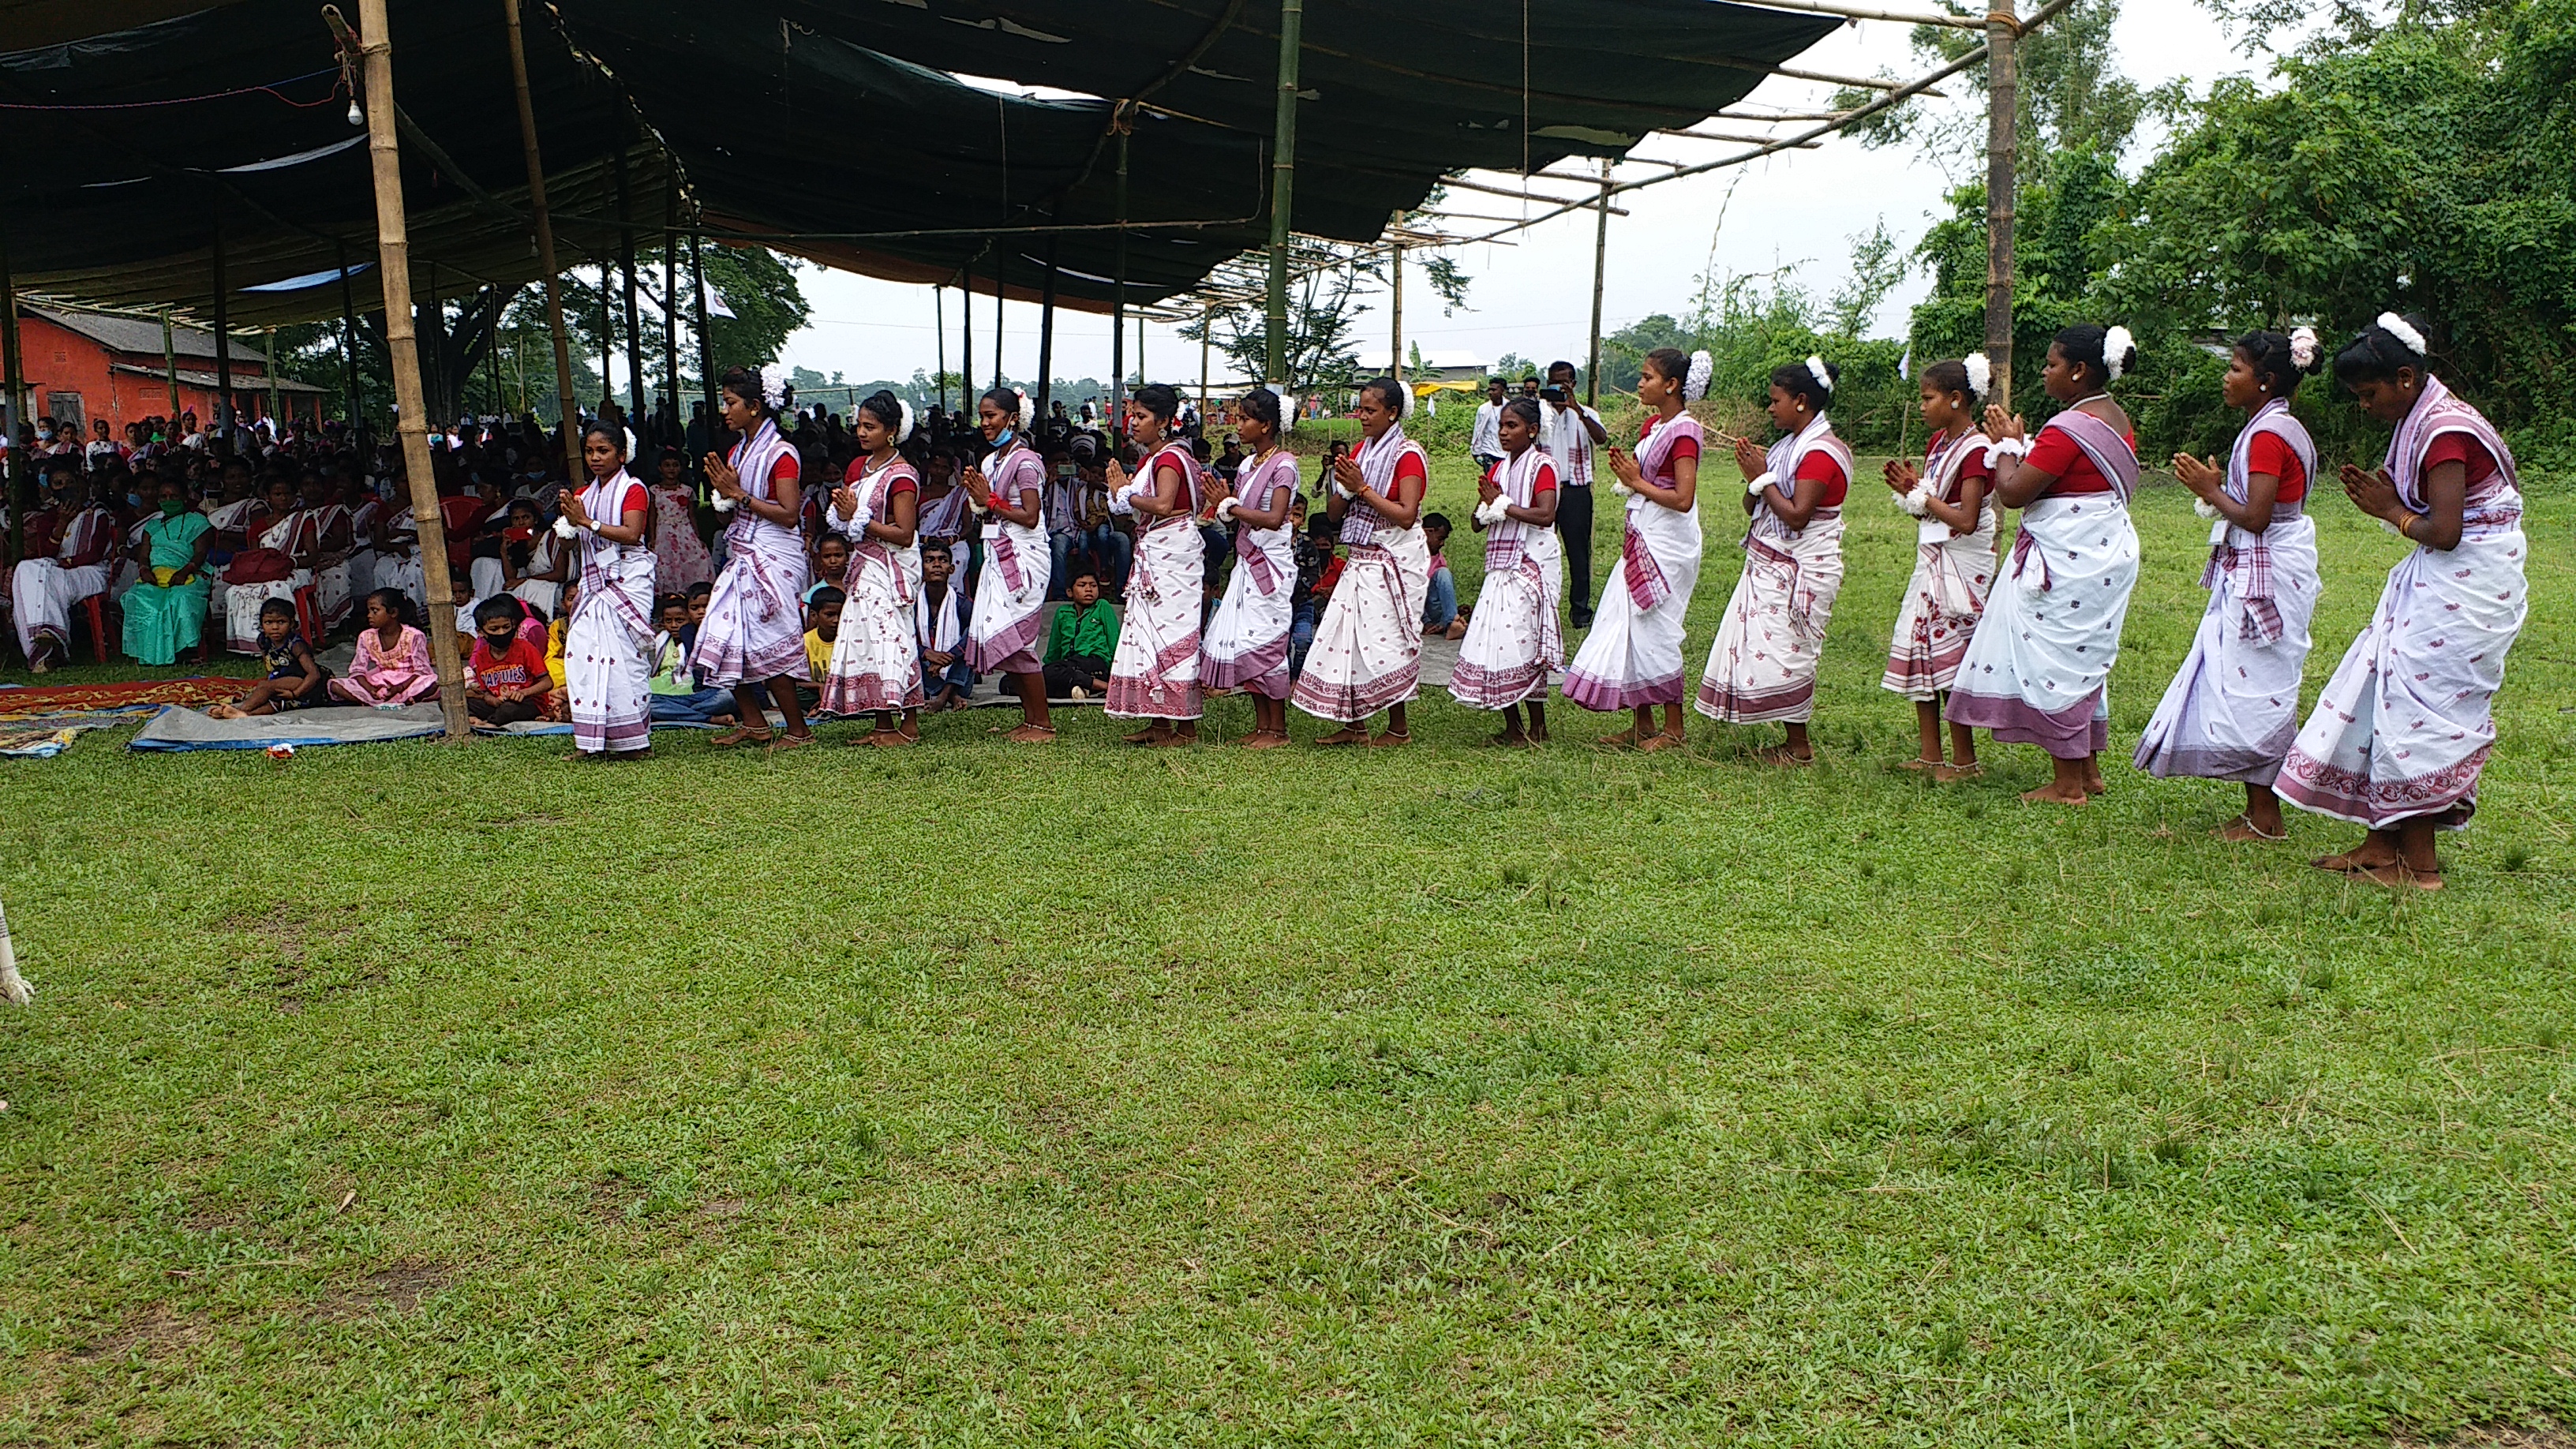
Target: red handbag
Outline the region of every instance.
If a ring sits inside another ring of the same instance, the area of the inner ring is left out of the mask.
[[[286,581],[293,575],[292,557],[279,549],[255,548],[236,553],[222,576],[228,585],[249,585]]]

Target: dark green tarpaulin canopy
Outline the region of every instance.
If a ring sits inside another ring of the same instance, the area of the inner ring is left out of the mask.
[[[1061,304],[1099,310],[1110,304],[1122,218],[1131,304],[1184,292],[1223,260],[1266,242],[1277,0],[754,0],[721,6],[666,0],[556,0],[528,7],[530,78],[563,261],[571,265],[614,253],[618,207],[606,157],[627,155],[631,218],[648,237],[662,226],[665,144],[712,239],[752,240],[852,270],[925,283],[1004,271],[1012,294],[1035,298],[1052,254]],[[222,227],[233,321],[258,325],[337,314],[337,260],[373,260],[374,223],[363,131],[354,127],[317,0],[247,0],[171,16],[166,0],[98,0],[69,12],[40,0],[0,0],[0,117],[13,141],[0,165],[0,208],[20,289],[210,312],[215,228]],[[1365,242],[1459,167],[1537,168],[1569,155],[1619,155],[1649,130],[1685,126],[1729,104],[1837,22],[1714,0],[1562,0],[1531,8],[1526,48],[1516,7],[1471,0],[1305,0],[1295,226],[1302,233]],[[417,290],[516,283],[535,275],[499,0],[391,0],[391,19]],[[1126,210],[1119,210],[1113,118],[1130,98]],[[1082,94],[1033,100],[958,81],[963,74]]]

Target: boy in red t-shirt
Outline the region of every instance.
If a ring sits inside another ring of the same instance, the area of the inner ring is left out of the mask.
[[[553,687],[542,648],[519,633],[523,615],[515,596],[498,596],[486,600],[475,612],[478,636],[468,663],[467,708],[476,722],[502,726],[544,716]]]

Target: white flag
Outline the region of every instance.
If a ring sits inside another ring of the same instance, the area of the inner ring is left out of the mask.
[[[708,311],[711,316],[735,319],[736,315],[727,305],[719,292],[710,286],[707,292]]]
[[[1910,340],[1900,359],[1898,370],[1901,380],[1910,380],[1911,345]]]

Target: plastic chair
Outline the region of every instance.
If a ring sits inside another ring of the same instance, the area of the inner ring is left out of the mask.
[[[309,646],[319,650],[323,639],[315,585],[305,585],[294,590],[294,600],[300,627]]]
[[[96,662],[104,664],[110,659],[102,594],[93,594],[80,602],[88,623]],[[65,655],[68,661],[68,648]]]

